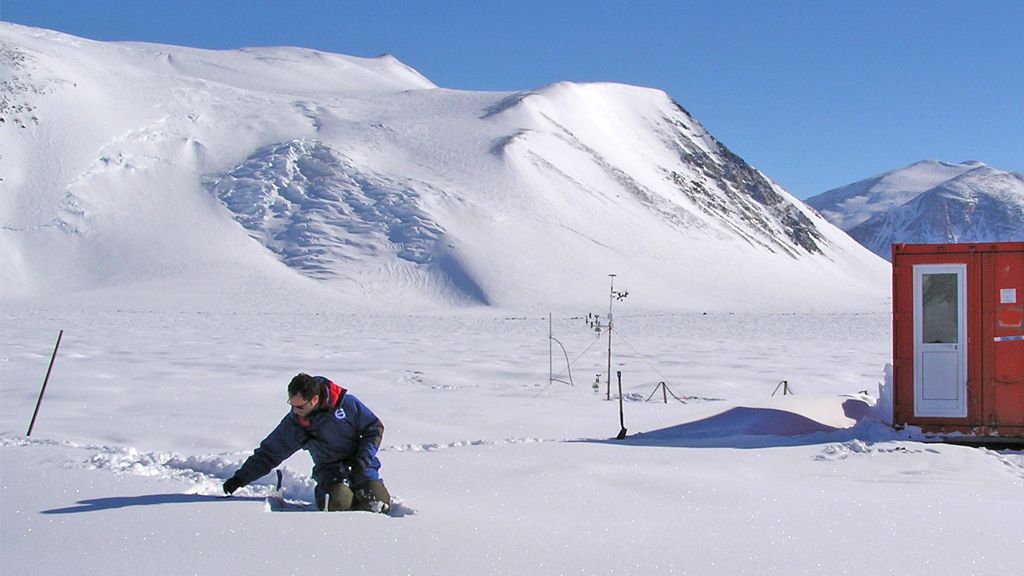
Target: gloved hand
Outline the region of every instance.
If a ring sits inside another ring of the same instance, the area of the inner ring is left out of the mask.
[[[360,459],[353,458],[346,462],[348,475],[351,477],[360,477],[365,469],[365,466]]]
[[[223,491],[227,494],[233,494],[236,490],[244,485],[242,481],[235,476],[233,476],[227,480],[223,484]]]
[[[371,455],[365,452],[361,452],[357,454],[347,462],[351,475],[357,477],[362,476],[366,469],[370,467],[371,459]]]

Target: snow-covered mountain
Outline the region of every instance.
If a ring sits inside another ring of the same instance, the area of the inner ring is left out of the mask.
[[[663,91],[616,84],[558,84],[515,93],[453,91],[441,88],[392,57],[358,58],[289,47],[212,51],[152,44],[95,42],[44,30],[0,23],[0,163],[4,190],[0,202],[3,297],[131,292],[169,284],[189,299],[234,292],[242,298],[318,298],[394,306],[487,304],[503,307],[579,306],[607,300],[609,273],[615,273],[638,306],[698,309],[787,309],[854,307],[885,301],[888,273],[886,265],[730,151]]]
[[[392,58],[363,59],[285,48],[214,52],[151,45],[98,43],[0,23],[0,575],[295,574],[304,556],[348,574],[652,574],[748,575],[931,573],[1019,575],[1021,530],[991,528],[1024,515],[1024,453],[924,443],[920,429],[891,429],[890,315],[886,305],[890,266],[732,154],[660,91],[608,84],[559,84],[521,93],[458,92],[439,88]],[[329,376],[368,404],[388,429],[377,449],[393,503],[388,514],[315,512],[310,456],[300,453],[226,499],[222,487],[284,414],[287,382],[300,370]],[[616,304],[615,348],[577,313],[605,311],[610,272],[630,297]],[[297,557],[294,542],[321,532],[331,540]],[[701,527],[666,541],[681,525]],[[443,308],[468,301],[494,307]],[[784,382],[800,394],[772,393]],[[588,386],[595,374],[608,392]]]
[[[935,243],[1013,241],[1024,240],[1024,174],[997,169],[975,161],[954,164],[932,161],[924,161],[809,198],[806,202],[873,252],[888,260],[892,243]]]

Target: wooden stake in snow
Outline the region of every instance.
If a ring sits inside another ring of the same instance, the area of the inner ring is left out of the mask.
[[[32,432],[41,404],[52,370],[62,337],[64,330],[60,330],[51,359],[35,408],[26,436],[30,436]]]

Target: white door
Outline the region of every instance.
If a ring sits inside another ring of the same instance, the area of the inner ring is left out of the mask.
[[[914,265],[914,330],[915,334],[914,399],[914,414],[920,417],[967,417],[966,306],[966,264]]]

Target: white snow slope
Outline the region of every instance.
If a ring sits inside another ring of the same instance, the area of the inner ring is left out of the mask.
[[[439,89],[392,59],[367,60],[288,49],[214,53],[148,45],[101,44],[4,24],[1,229],[3,266],[0,324],[0,573],[21,575],[436,574],[852,575],[1021,574],[1024,454],[927,443],[917,430],[891,431],[879,385],[892,353],[884,263],[809,215],[814,231],[770,198],[787,194],[757,181],[658,91],[619,86],[559,85],[524,94],[466,94]],[[310,458],[298,453],[282,465],[289,512],[268,505],[269,476],[224,499],[220,487],[285,413],[286,383],[299,370],[330,376],[368,404],[385,422],[381,471],[395,499],[392,515],[311,512]],[[631,294],[615,304],[612,371],[622,373],[622,421],[617,388],[607,391],[608,334],[587,324],[587,312],[606,313],[609,271]],[[694,195],[701,189],[679,171],[696,165],[707,171],[704,208],[690,212],[666,192],[651,166],[669,166]],[[699,164],[679,164],[650,138],[686,143]],[[59,330],[64,332],[31,437],[26,435]],[[720,182],[747,180],[766,203],[750,204]],[[667,129],[675,118],[695,135],[685,142]]]
[[[5,77],[2,140],[4,191],[0,206],[0,249],[5,296],[121,290],[153,281],[174,281],[197,299],[229,290],[248,291],[256,277],[288,294],[298,288],[357,303],[429,305],[580,306],[602,299],[610,272],[628,279],[637,304],[649,309],[736,310],[856,309],[885,302],[888,267],[726,149],[662,91],[622,85],[562,83],[516,94],[443,90],[389,56],[371,60],[289,48],[213,52],[168,46],[95,42],[5,23],[0,28]]]

